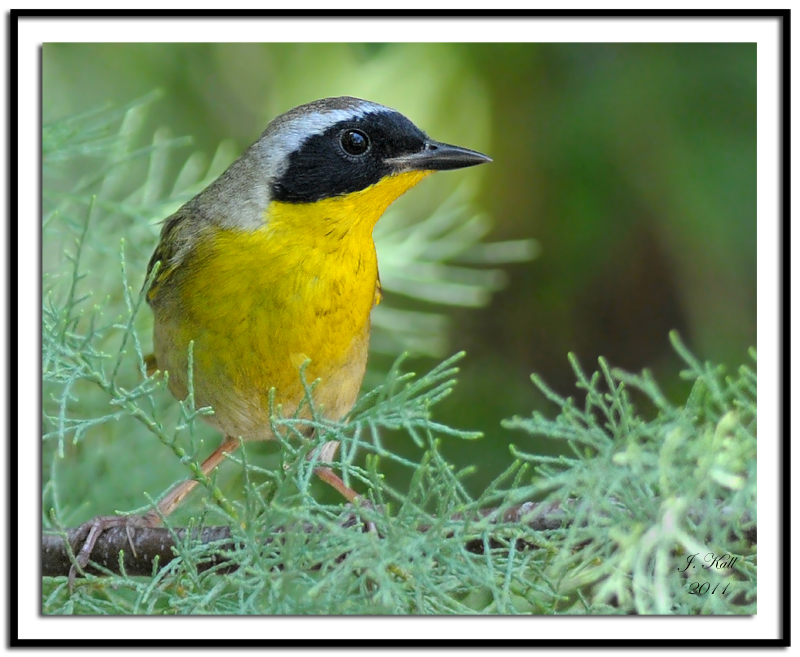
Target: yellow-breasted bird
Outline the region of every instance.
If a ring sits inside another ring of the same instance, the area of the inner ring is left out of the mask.
[[[201,467],[207,475],[240,440],[271,440],[268,401],[271,387],[286,416],[294,413],[304,396],[299,369],[307,361],[307,380],[319,380],[312,394],[321,415],[334,420],[342,419],[354,405],[366,367],[371,309],[381,298],[378,265],[371,231],[390,203],[432,172],[467,167],[491,161],[489,157],[475,151],[434,141],[396,110],[354,97],[335,97],[299,106],[273,120],[258,140],[213,183],[166,220],[147,273],[159,264],[146,297],[154,313],[154,344],[157,369],[169,372],[169,388],[178,400],[188,396],[188,349],[193,342],[193,387],[196,407],[211,406],[214,413],[202,417],[227,437]],[[103,516],[87,523],[90,531],[77,559],[80,566],[86,565],[95,540],[106,527],[127,524],[159,525],[159,514],[153,511],[141,517]],[[160,513],[167,516],[197,483],[192,478],[175,486],[157,505]],[[354,495],[329,468],[317,468],[317,474],[352,500]]]

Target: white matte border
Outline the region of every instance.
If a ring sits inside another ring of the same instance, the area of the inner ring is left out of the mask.
[[[778,380],[779,244],[779,132],[779,23],[777,19],[723,18],[674,19],[641,18],[476,18],[396,19],[347,18],[325,19],[253,18],[65,18],[36,18],[19,19],[19,216],[9,218],[19,225],[19,349],[18,410],[20,436],[9,436],[19,444],[19,555],[26,555],[39,541],[38,475],[39,461],[37,422],[25,421],[39,416],[39,300],[35,290],[39,279],[40,49],[42,42],[120,41],[135,42],[361,41],[644,42],[758,42],[758,337],[761,398],[759,460],[759,528],[761,537],[758,616],[701,618],[657,617],[416,618],[280,617],[237,618],[93,618],[41,617],[38,568],[10,568],[19,572],[19,635],[21,639],[216,639],[273,641],[280,639],[428,639],[489,640],[630,639],[737,640],[777,638],[780,617],[778,584],[782,571],[777,544],[780,501],[778,452],[781,433]]]

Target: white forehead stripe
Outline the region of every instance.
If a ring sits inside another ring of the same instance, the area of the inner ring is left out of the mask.
[[[273,142],[273,146],[282,150],[286,155],[298,149],[304,140],[314,135],[323,133],[332,126],[342,121],[358,119],[369,113],[390,112],[395,111],[390,108],[373,103],[365,102],[359,106],[346,109],[337,109],[315,112],[311,114],[301,115],[284,124],[277,139]]]
[[[367,101],[363,101],[346,108],[328,109],[321,109],[289,118],[281,123],[279,128],[271,134],[267,135],[254,145],[259,151],[260,158],[268,171],[272,171],[275,177],[280,177],[288,164],[288,156],[299,149],[302,143],[310,137],[323,133],[332,126],[341,121],[358,119],[370,113],[396,112],[391,108]]]

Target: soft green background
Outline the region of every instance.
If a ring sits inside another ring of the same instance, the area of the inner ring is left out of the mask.
[[[486,432],[483,441],[445,445],[444,450],[459,465],[476,464],[479,470],[467,483],[474,491],[510,461],[509,442],[528,452],[548,449],[523,434],[501,430],[500,420],[542,405],[527,377],[535,370],[561,394],[577,395],[565,353],[573,350],[589,370],[602,354],[614,365],[635,371],[647,366],[670,387],[678,366],[666,334],[676,328],[699,358],[737,365],[756,338],[756,45],[750,44],[45,44],[43,51],[43,119],[47,122],[107,104],[122,105],[159,87],[164,93],[149,114],[144,140],[159,127],[194,138],[194,146],[175,152],[175,171],[194,148],[211,157],[222,140],[232,140],[238,153],[255,140],[271,118],[297,104],[332,95],[358,95],[399,109],[435,138],[488,152],[495,161],[481,170],[435,176],[399,202],[414,208],[414,200],[466,181],[479,191],[475,203],[492,218],[495,227],[488,240],[535,238],[541,251],[535,260],[505,266],[507,285],[483,308],[435,308],[452,316],[447,353],[466,349],[459,386],[434,416],[442,423]],[[119,237],[134,239],[133,248],[148,256],[155,244],[159,217],[151,217],[149,234],[96,236],[118,254]],[[157,496],[160,481],[128,482],[119,474],[120,500],[129,495],[143,505],[142,486]],[[423,310],[431,306],[403,299],[386,301]],[[434,360],[411,361],[416,371],[428,370]],[[139,286],[145,271],[130,271],[133,286]],[[119,472],[119,464],[109,457],[108,473]],[[113,509],[91,507],[85,517]],[[178,465],[165,481],[177,479],[182,471]],[[132,468],[137,455],[131,453],[124,470]]]

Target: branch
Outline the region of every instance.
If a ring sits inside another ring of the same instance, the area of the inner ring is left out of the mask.
[[[177,557],[175,537],[181,543],[198,541],[203,544],[219,542],[218,549],[206,560],[198,563],[197,570],[201,572],[214,567],[221,573],[233,572],[239,566],[232,562],[226,567],[228,553],[237,549],[228,526],[215,526],[189,530],[183,527],[175,529],[121,526],[108,529],[100,535],[93,550],[90,565],[84,570],[94,575],[122,574],[121,562],[128,576],[151,576]],[[567,511],[558,502],[528,502],[503,509],[490,508],[478,511],[473,521],[486,519],[495,526],[522,525],[535,532],[548,532],[567,526]],[[65,534],[42,534],[42,576],[68,576],[72,563],[65,539],[69,542],[73,555],[78,552],[86,538],[88,527],[84,526],[67,530]],[[354,510],[341,521],[341,527],[364,531],[365,523]],[[465,548],[474,554],[483,554],[486,544],[481,537],[467,541]],[[749,546],[756,544],[756,527],[752,526],[742,532]],[[517,540],[516,550],[537,549],[538,545],[528,540]],[[285,529],[277,528],[274,534],[265,538],[265,546],[280,538]],[[323,531],[322,527],[306,522],[302,528],[308,533]],[[503,542],[489,541],[490,550],[501,546]],[[464,521],[464,514],[454,514],[452,521]],[[427,532],[430,526],[420,526],[419,531]],[[720,513],[730,513],[730,509],[722,507]]]

